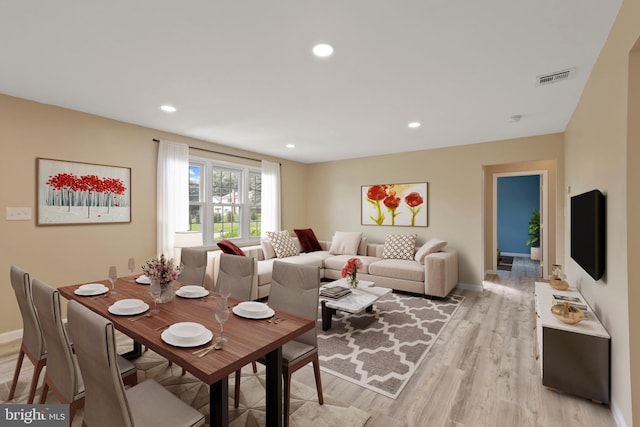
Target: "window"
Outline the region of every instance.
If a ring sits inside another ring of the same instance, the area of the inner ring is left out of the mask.
[[[258,241],[260,236],[261,216],[261,169],[251,167],[198,158],[191,158],[190,165],[189,199],[190,219],[190,231],[202,231],[204,243],[210,245],[222,239],[233,239],[241,242]]]

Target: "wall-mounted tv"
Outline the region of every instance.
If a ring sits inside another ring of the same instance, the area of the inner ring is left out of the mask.
[[[571,197],[571,229],[570,233],[571,247],[571,256],[594,280],[599,280],[603,275],[605,270],[606,250],[606,211],[605,196],[598,190],[594,190]]]

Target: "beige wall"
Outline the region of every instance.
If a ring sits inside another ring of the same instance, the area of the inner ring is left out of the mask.
[[[437,237],[447,240],[450,246],[457,249],[460,255],[459,272],[461,283],[479,285],[483,278],[483,166],[488,165],[546,160],[557,161],[562,158],[563,145],[561,134],[550,135],[423,151],[316,164],[310,165],[308,189],[310,195],[308,218],[319,238],[330,239],[334,231],[361,231],[373,242],[384,242],[385,234],[417,232],[420,244],[430,237]],[[425,228],[378,226],[362,226],[360,219],[360,189],[362,185],[386,183],[416,182],[429,181],[428,201],[429,226]]]
[[[640,216],[637,193],[638,177],[638,128],[632,141],[627,134],[628,121],[638,122],[638,108],[635,117],[630,116],[627,108],[629,88],[628,61],[630,51],[640,36],[640,1],[625,1],[565,133],[566,161],[566,185],[571,187],[571,194],[563,194],[568,207],[565,222],[566,251],[565,262],[570,283],[578,286],[597,314],[612,337],[612,382],[612,410],[617,419],[628,426],[640,424],[640,380],[637,370],[631,371],[631,364],[637,365],[639,357],[630,358],[630,346],[637,350],[640,337],[637,327],[630,329],[630,312],[636,312],[640,304],[640,295],[637,290],[638,283],[632,283],[630,279],[638,277],[639,268],[636,249],[630,245],[628,257],[627,245],[639,237],[637,227],[627,226],[627,221],[636,221]],[[569,225],[569,196],[598,188],[605,194],[607,206],[607,251],[605,276],[595,283],[570,257]]]
[[[36,277],[54,286],[106,278],[108,265],[116,265],[121,274],[126,274],[128,257],[135,257],[138,264],[155,255],[156,246],[155,199],[157,144],[151,140],[157,138],[186,143],[193,146],[261,158],[266,157],[204,142],[86,114],[0,95],[0,195],[0,272],[3,278],[0,290],[0,333],[20,329],[22,324],[17,305],[9,281],[9,266],[16,263]],[[37,227],[35,221],[36,207],[36,161],[37,157],[130,167],[132,171],[132,222],[124,224],[110,224]],[[291,228],[303,224],[306,204],[302,201],[307,165],[271,158],[282,163],[283,189],[283,226]],[[5,207],[32,207],[34,217],[33,221],[6,221]],[[197,151],[198,155],[214,156]]]

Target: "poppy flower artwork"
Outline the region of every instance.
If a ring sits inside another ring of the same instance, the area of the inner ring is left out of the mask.
[[[361,199],[361,224],[366,225],[414,226],[426,227],[428,223],[427,210],[427,199],[428,183],[408,183],[404,184],[382,184],[362,186]]]
[[[131,222],[130,202],[131,168],[45,159],[38,158],[38,225],[55,225],[70,224]]]

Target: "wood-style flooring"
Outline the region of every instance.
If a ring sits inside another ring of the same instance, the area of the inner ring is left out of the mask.
[[[537,426],[616,427],[609,407],[593,403],[588,400],[549,390],[542,386],[535,355],[535,331],[533,291],[537,265],[527,258],[515,258],[512,271],[499,271],[497,275],[486,277],[483,292],[454,289],[454,293],[467,297],[399,397],[395,400],[365,389],[324,372],[322,378],[324,392],[372,414],[366,427],[426,426],[475,427],[511,426],[516,427]],[[0,346],[0,384],[9,381],[12,377],[19,346],[17,342]],[[294,379],[315,388],[313,372],[309,366],[294,373]],[[30,378],[33,366],[25,360],[22,375]],[[1,390],[0,396],[6,397],[9,391]]]

